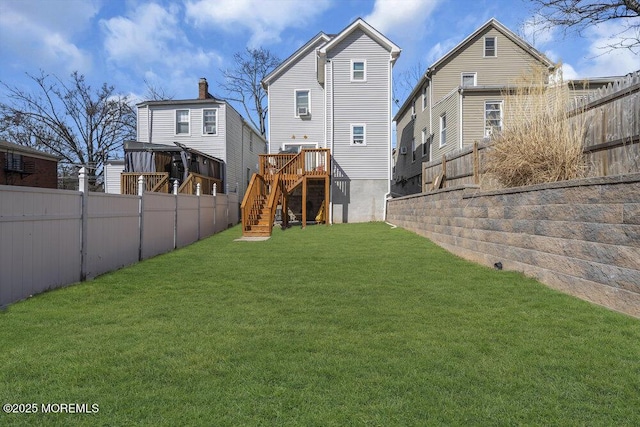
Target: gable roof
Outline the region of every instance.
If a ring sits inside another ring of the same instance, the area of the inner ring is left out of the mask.
[[[356,29],[360,29],[370,37],[390,52],[394,62],[400,54],[401,49],[378,31],[370,25],[360,18],[358,18],[339,33],[335,35],[329,35],[323,32],[320,32],[290,56],[270,73],[264,77],[261,83],[264,89],[267,90],[269,84],[276,78],[290,65],[309,52],[311,48],[321,41],[322,45],[318,50],[319,56],[325,57],[327,52],[337,45]]]
[[[500,32],[535,58],[549,67],[553,67],[554,63],[550,61],[547,57],[514,33],[496,19],[495,18],[491,18],[484,24],[453,48],[447,53],[428,68],[427,74],[436,69],[445,61],[459,52],[472,40],[477,36],[489,28],[492,27]]]
[[[357,29],[362,31],[390,52],[393,62],[397,59],[401,52],[401,49],[378,31],[362,19],[358,17],[357,19],[333,38],[320,49],[318,53],[322,56],[325,56],[327,52],[344,40],[347,36]]]
[[[325,43],[329,41],[331,37],[323,32],[320,32],[296,51],[262,79],[261,83],[264,89],[266,90],[271,81],[280,75],[286,68],[308,52],[312,47],[316,45],[319,40]]]
[[[398,117],[407,109],[410,103],[424,84],[430,75],[451,57],[457,54],[462,50],[476,37],[491,27],[502,33],[502,34],[549,68],[553,68],[555,64],[547,58],[547,57],[502,24],[495,18],[491,18],[484,24],[477,29],[454,47],[430,66],[429,66],[396,114],[393,120],[397,121]]]

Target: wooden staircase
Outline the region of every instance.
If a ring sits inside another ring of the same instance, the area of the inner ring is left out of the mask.
[[[263,237],[271,235],[278,206],[282,208],[283,225],[287,226],[287,203],[289,195],[299,186],[303,185],[303,206],[306,205],[306,191],[308,179],[323,180],[325,185],[325,218],[328,217],[328,200],[330,176],[330,150],[324,149],[305,149],[296,154],[260,155],[260,172],[253,175],[250,182],[241,205],[243,237]],[[303,212],[303,228],[306,223],[306,212]]]

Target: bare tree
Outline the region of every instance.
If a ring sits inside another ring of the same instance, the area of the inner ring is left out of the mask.
[[[426,71],[421,62],[419,61],[408,68],[400,72],[394,77],[393,84],[393,93],[394,101],[399,108],[418,83]]]
[[[136,119],[135,112],[126,96],[117,95],[113,86],[103,85],[95,91],[86,83],[84,76],[76,72],[72,73],[67,83],[54,76],[48,75],[41,71],[39,76],[27,74],[38,88],[33,93],[0,82],[5,91],[0,107],[0,136],[15,143],[44,150],[62,157],[65,162],[82,165],[89,167],[92,177],[89,182],[94,186],[101,180],[105,160],[121,151],[124,140],[135,139],[136,129]]]
[[[146,86],[147,90],[145,96],[145,100],[150,101],[174,100],[174,94],[169,94],[165,88],[156,85],[152,83],[145,79],[144,82]]]
[[[236,52],[233,57],[236,66],[232,69],[222,70],[224,81],[219,84],[227,93],[229,100],[238,102],[242,104],[249,119],[256,129],[264,136],[266,135],[266,121],[268,109],[267,102],[267,93],[261,85],[261,80],[270,72],[279,65],[280,61],[273,53],[264,48],[252,49],[247,48],[245,52]]]
[[[623,29],[619,33],[611,35],[612,41],[608,46],[609,49],[627,48],[636,54],[640,47],[640,0],[531,0],[536,6],[536,14],[541,17],[546,28],[558,26],[567,30],[574,29],[580,34],[586,29],[592,26],[609,21],[617,20],[623,22]]]

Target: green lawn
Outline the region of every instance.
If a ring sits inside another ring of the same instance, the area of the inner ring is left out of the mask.
[[[415,234],[379,223],[274,230],[273,238],[264,242],[233,242],[241,233],[237,227],[185,248],[76,286],[50,292],[10,306],[0,317],[0,403],[75,403],[98,404],[98,414],[0,414],[0,425],[128,425],[305,426],[539,425],[640,426],[640,321],[550,290],[542,285],[519,274],[485,268],[455,257]]]

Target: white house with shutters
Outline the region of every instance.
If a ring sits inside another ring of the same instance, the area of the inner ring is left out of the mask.
[[[392,138],[391,129],[392,95],[392,69],[402,50],[363,19],[357,19],[338,34],[332,35],[320,32],[294,53],[263,79],[262,84],[268,93],[269,154],[284,152],[298,152],[304,148],[329,149],[331,156],[329,218],[331,222],[362,222],[383,220],[387,198],[390,193]]]

